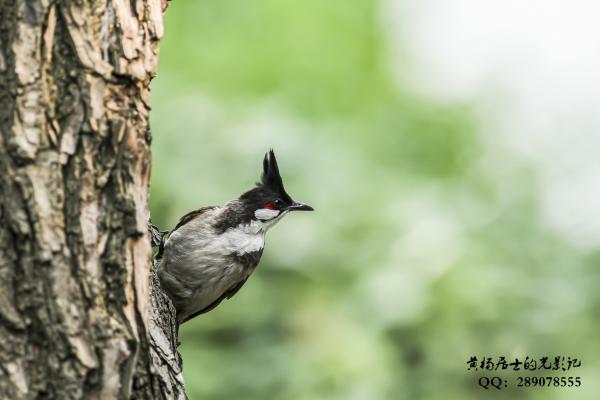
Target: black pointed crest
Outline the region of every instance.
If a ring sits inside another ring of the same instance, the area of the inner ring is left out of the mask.
[[[283,189],[283,185],[281,177],[279,171],[277,163],[276,158],[272,149],[266,153],[263,162],[263,172],[261,176],[261,184],[275,189]]]
[[[260,185],[267,187],[279,193],[287,198],[289,197],[285,191],[281,177],[279,171],[276,158],[274,153],[272,149],[266,153],[263,162],[263,172],[261,176],[261,180]]]

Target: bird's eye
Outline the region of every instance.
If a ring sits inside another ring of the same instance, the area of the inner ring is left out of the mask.
[[[264,208],[273,210],[281,208],[283,206],[283,202],[281,199],[277,199],[272,202],[269,202],[265,203]]]

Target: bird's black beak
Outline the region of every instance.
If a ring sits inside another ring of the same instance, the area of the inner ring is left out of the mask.
[[[314,209],[310,206],[306,204],[299,202],[294,201],[294,203],[290,206],[286,208],[290,211],[314,211]]]

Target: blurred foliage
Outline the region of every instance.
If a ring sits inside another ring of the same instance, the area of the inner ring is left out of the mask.
[[[514,161],[507,149],[486,147],[467,105],[437,104],[414,95],[390,76],[384,29],[378,19],[378,1],[261,0],[256,2],[204,0],[172,3],[166,15],[158,76],[153,83],[153,170],[151,200],[152,220],[164,229],[172,227],[184,212],[206,205],[223,203],[250,188],[259,176],[262,157],[267,148],[274,147],[289,194],[314,206],[317,212],[289,216],[269,233],[261,265],[242,290],[215,310],[184,325],[180,332],[186,384],[191,399],[480,399],[592,399],[600,390],[598,362],[590,356],[600,351],[599,254],[575,249],[547,230],[540,216],[536,178],[525,164]],[[537,389],[487,392],[476,386],[476,374],[465,371],[470,355],[520,357],[527,355],[569,355],[584,358],[583,387],[577,390]]]

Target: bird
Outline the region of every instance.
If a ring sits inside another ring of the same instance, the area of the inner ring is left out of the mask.
[[[157,275],[163,290],[170,298],[176,310],[177,322],[181,324],[199,315],[215,309],[224,299],[229,299],[237,293],[255,270],[262,256],[266,232],[292,211],[314,211],[312,207],[306,204],[292,199],[285,190],[273,149],[264,155],[262,173],[259,182],[251,189],[223,205],[203,207],[185,214],[171,231],[164,235],[155,258]]]

